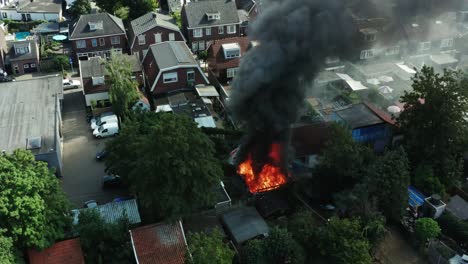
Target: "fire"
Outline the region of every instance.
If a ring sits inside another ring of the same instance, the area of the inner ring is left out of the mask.
[[[280,167],[280,144],[272,144],[270,150],[269,154],[270,162],[263,165],[258,175],[255,175],[253,167],[253,162],[252,155],[249,153],[247,159],[238,166],[237,172],[242,176],[248,187],[251,193],[256,193],[275,189],[279,187],[287,182],[287,177],[282,171]]]

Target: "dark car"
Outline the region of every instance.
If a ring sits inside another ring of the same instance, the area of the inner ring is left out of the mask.
[[[119,187],[123,184],[122,183],[120,176],[116,175],[105,175],[103,178],[103,188],[108,188]]]
[[[100,150],[102,151],[98,151],[96,155],[96,159],[97,161],[101,161],[105,159],[105,158],[108,154],[109,153],[105,150]]]
[[[15,81],[15,79],[9,76],[6,76],[0,75],[0,82],[10,82]]]

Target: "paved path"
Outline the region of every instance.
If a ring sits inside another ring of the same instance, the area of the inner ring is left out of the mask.
[[[395,227],[389,227],[389,231],[384,239],[381,243],[377,251],[376,255],[382,264],[428,264],[419,253],[411,247],[408,243],[402,236],[399,230]]]

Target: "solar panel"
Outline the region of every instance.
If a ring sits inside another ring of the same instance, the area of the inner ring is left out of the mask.
[[[27,149],[34,149],[41,148],[41,137],[32,137],[27,139]]]
[[[191,62],[191,59],[187,54],[182,46],[177,44],[178,43],[170,43],[172,49],[176,58],[179,63],[187,63]]]

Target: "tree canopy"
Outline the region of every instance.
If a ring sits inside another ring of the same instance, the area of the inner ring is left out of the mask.
[[[441,232],[439,225],[434,219],[430,218],[421,218],[415,221],[415,233],[417,237],[420,241],[427,241],[427,240],[435,238],[439,236]]]
[[[5,230],[0,230],[0,263],[7,264],[12,264],[16,263],[13,251],[14,253],[14,248],[12,239],[3,235],[4,231]]]
[[[106,82],[111,88],[109,91],[109,98],[112,104],[113,112],[123,118],[128,116],[132,106],[137,102],[140,96],[138,92],[138,83],[132,79],[132,67],[128,57],[119,55],[112,53],[112,59],[107,62],[106,67],[106,76],[107,74]]]
[[[155,11],[158,6],[157,0],[96,0],[97,6],[106,12],[113,14],[118,10],[125,8],[129,10],[129,15],[127,19],[132,20],[141,16],[149,12]]]
[[[435,175],[446,186],[456,185],[460,180],[462,164],[461,165],[463,151],[465,150],[467,137],[467,122],[465,118],[468,111],[468,100],[466,86],[467,80],[462,78],[460,71],[444,70],[443,74],[435,73],[433,68],[424,66],[413,78],[413,91],[406,91],[400,100],[406,107],[397,120],[404,135],[404,145],[413,168],[423,163],[432,167]]]
[[[219,181],[223,173],[219,162],[214,156],[214,146],[207,136],[198,128],[194,121],[183,115],[163,113],[144,112],[146,113],[136,113],[125,122],[121,130],[120,136],[108,142],[107,147],[110,154],[106,161],[109,171],[119,174],[129,185],[131,190],[138,195],[141,205],[158,218],[162,218],[185,215],[195,210],[208,206],[214,206],[215,195],[213,188]]]
[[[192,259],[187,263],[194,264],[231,264],[235,254],[233,250],[229,246],[223,242],[223,238],[220,231],[216,229],[209,234],[201,233],[197,233],[189,234],[188,239],[188,246]]]
[[[86,14],[90,14],[91,10],[91,5],[89,0],[78,0],[74,1],[69,10],[69,12],[74,18],[78,18],[82,15]]]
[[[55,240],[63,238],[65,233],[71,224],[71,218],[69,214],[70,205],[65,195],[60,187],[59,182],[53,172],[47,167],[47,163],[40,161],[36,161],[30,151],[18,149],[11,154],[0,155],[0,228],[5,230],[4,235],[13,239],[14,245],[19,248],[30,247],[35,247],[40,249],[48,247],[55,242]]]

